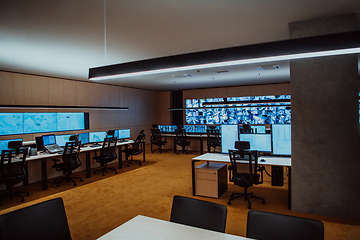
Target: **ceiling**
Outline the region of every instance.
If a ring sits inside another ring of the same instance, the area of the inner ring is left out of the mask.
[[[59,0],[55,1],[43,0],[13,0],[2,1],[0,11],[0,69],[10,71],[79,80],[87,80],[89,68],[153,58],[200,51],[288,39],[288,23],[353,13],[358,15],[358,26],[360,26],[360,0],[299,0],[295,1],[281,0],[243,0],[167,0]],[[123,78],[116,80],[105,80],[100,82],[109,84],[161,91],[226,86],[290,82],[289,62],[283,61],[263,64],[252,64],[222,68],[189,71]],[[279,64],[280,69],[268,70],[259,70],[255,67]],[[229,71],[224,73],[216,73],[224,70]]]

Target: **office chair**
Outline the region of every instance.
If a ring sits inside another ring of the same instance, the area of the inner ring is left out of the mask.
[[[12,198],[13,196],[17,196],[21,198],[21,202],[24,202],[24,197],[19,194],[24,192],[28,197],[30,195],[28,191],[13,191],[13,186],[19,183],[27,180],[26,161],[25,163],[28,150],[27,148],[22,148],[17,150],[2,150],[1,155],[0,165],[1,179],[1,183],[5,183],[7,191],[1,195],[0,204],[1,206],[1,201],[7,197]]]
[[[21,239],[54,240],[71,240],[71,237],[63,201],[60,197],[50,200],[20,209],[4,214],[0,216],[0,239],[5,240]]]
[[[164,141],[162,138],[161,133],[159,129],[151,129],[151,143],[159,147],[158,148],[153,150],[152,153],[158,150],[160,154],[164,151],[167,152],[167,150],[163,150],[162,147],[164,145],[167,143],[166,138],[166,136]]]
[[[253,133],[253,130],[249,124],[244,124],[243,124],[241,129],[240,127],[240,133],[244,133],[244,134],[248,133],[246,134]]]
[[[254,185],[263,183],[263,175],[262,168],[260,168],[261,172],[261,179],[259,174],[257,174],[258,169],[258,165],[257,161],[258,159],[257,155],[257,151],[243,151],[229,150],[229,156],[231,164],[229,168],[229,180],[234,183],[234,184],[244,188],[244,193],[232,193],[231,197],[228,202],[228,205],[231,205],[231,201],[237,198],[244,196],[246,202],[246,200],[249,202],[248,209],[251,209],[251,205],[249,197],[257,198],[262,200],[262,204],[265,204],[265,199],[257,196],[251,193],[248,193],[248,188]],[[236,159],[240,159],[238,158],[242,158],[241,160],[248,160],[248,171],[243,173],[237,172],[237,166]]]
[[[101,168],[98,169],[94,171],[94,175],[97,171],[102,171],[102,176],[104,176],[104,173],[108,171],[106,170],[111,170],[115,172],[115,174],[117,174],[117,170],[115,168],[111,168],[107,166],[108,163],[113,161],[118,158],[116,151],[117,138],[115,137],[106,137],[103,142],[102,148],[100,149],[100,153],[98,157],[97,152],[96,150],[94,159],[98,162],[101,163]]]
[[[186,136],[186,132],[185,129],[181,129],[177,128],[176,130],[175,128],[176,140],[175,138],[176,144],[182,147],[182,149],[178,151],[176,151],[177,155],[179,152],[185,152],[186,154],[191,153],[190,151],[186,150],[185,151],[185,147],[190,145],[190,139]]]
[[[254,239],[281,240],[301,240],[305,239],[310,240],[324,240],[324,227],[321,221],[299,217],[280,214],[267,212],[255,211],[248,211],[247,230],[246,237]]]
[[[170,222],[173,222],[190,226],[211,230],[224,233],[225,231],[227,215],[227,207],[219,204],[201,200],[180,196],[174,196],[172,206],[171,214],[170,218]]]
[[[56,171],[62,171],[64,175],[66,176],[61,178],[53,180],[55,184],[56,182],[56,186],[59,187],[59,183],[65,180],[66,180],[67,182],[72,181],[75,187],[77,184],[74,180],[74,179],[78,179],[82,183],[83,179],[79,177],[69,177],[72,173],[72,171],[80,167],[82,164],[79,157],[80,149],[81,145],[81,141],[74,140],[76,141],[73,142],[67,142],[64,149],[62,156],[62,163],[58,163],[61,161],[58,159],[53,159],[51,160],[55,163],[52,167],[56,169]],[[70,136],[69,140],[76,138],[76,136]]]
[[[114,136],[115,134],[115,130],[108,130],[106,133],[106,137],[116,137]]]
[[[211,152],[211,147],[213,147],[213,151],[215,154],[216,150],[215,152],[217,146],[221,146],[221,142],[220,131],[213,128],[209,128],[211,129],[207,129],[207,140],[208,152]]]
[[[146,136],[142,130],[140,133],[137,137],[134,143],[131,144],[131,148],[127,148],[122,151],[125,152],[126,156],[126,158],[127,160],[129,155],[131,158],[131,159],[126,161],[128,166],[134,162],[138,163],[140,167],[141,165],[141,161],[139,160],[134,160],[133,157],[134,155],[138,155],[142,153],[143,153],[143,144],[142,144]]]

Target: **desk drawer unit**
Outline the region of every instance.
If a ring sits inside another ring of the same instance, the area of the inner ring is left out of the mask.
[[[227,191],[227,164],[211,162],[208,162],[196,167],[195,172],[196,195],[216,198],[220,197],[223,193]]]

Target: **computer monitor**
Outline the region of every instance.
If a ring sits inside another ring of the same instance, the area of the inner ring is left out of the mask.
[[[221,125],[221,145],[222,153],[228,153],[229,149],[234,150],[236,140],[237,142],[238,140],[238,126],[236,125]]]
[[[201,133],[199,134],[203,133],[206,133],[206,125],[194,125],[195,129],[194,132],[197,133]]]
[[[253,133],[256,134],[262,133],[265,134],[266,132],[266,130],[265,125],[251,125],[250,128],[253,129]]]
[[[9,140],[0,140],[0,153],[1,155],[1,151],[4,150],[8,150],[8,143],[12,141],[21,141],[24,139],[11,139]]]
[[[106,137],[115,137],[115,135],[117,131],[118,130],[108,130],[106,133]]]
[[[89,142],[94,143],[103,142],[106,136],[106,132],[90,132],[89,135]]]
[[[291,125],[289,124],[276,124],[272,125],[273,148],[273,154],[276,155],[291,155]]]
[[[240,141],[249,141],[250,143],[250,150],[256,150],[259,152],[270,152],[272,151],[271,144],[271,134],[242,134],[241,132],[240,137]]]
[[[120,129],[122,130],[118,130],[119,134],[118,140],[119,139],[121,140],[125,139],[129,139],[130,137],[130,129]]]
[[[69,137],[73,135],[71,134],[67,134],[65,135],[57,135],[55,136],[56,140],[56,142],[60,147],[64,147],[68,141],[69,142],[70,142],[69,138],[71,138]]]
[[[193,125],[183,125],[183,129],[184,129],[186,133],[194,133],[195,131],[195,126]]]
[[[90,142],[89,139],[89,133],[80,133],[78,136],[78,140],[82,142],[81,143],[82,145],[87,144]]]
[[[54,134],[49,134],[51,135],[43,135],[42,138],[43,138],[43,142],[44,146],[55,144],[56,144],[56,138]]]
[[[175,125],[158,125],[158,130],[159,128],[160,132],[165,133],[175,133],[175,131],[177,128],[177,126]]]

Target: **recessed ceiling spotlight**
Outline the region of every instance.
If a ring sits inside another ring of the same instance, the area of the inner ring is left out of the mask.
[[[280,66],[278,65],[269,65],[265,66],[261,66],[255,67],[259,70],[269,70],[280,69]]]
[[[192,75],[190,74],[180,74],[176,75],[170,75],[173,77],[179,78],[183,78],[192,77]]]
[[[221,70],[223,71],[216,71],[216,73],[220,74],[224,73],[228,73],[230,71],[226,70]]]

